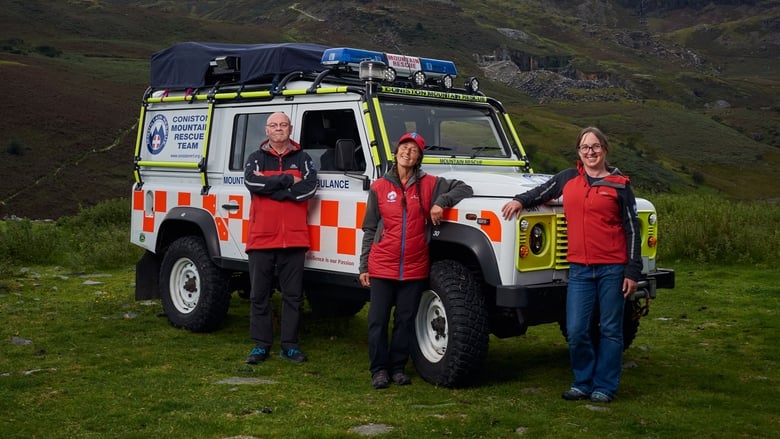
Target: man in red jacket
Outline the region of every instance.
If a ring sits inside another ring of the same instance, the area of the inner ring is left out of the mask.
[[[300,145],[290,139],[292,128],[289,117],[280,111],[270,115],[267,120],[265,131],[268,138],[248,157],[244,172],[244,182],[251,194],[251,202],[246,250],[248,257],[251,288],[250,297],[250,337],[255,344],[246,361],[249,364],[257,364],[266,360],[273,341],[273,334],[270,298],[277,275],[283,298],[281,321],[281,358],[300,363],[308,359],[301,351],[298,342],[298,329],[300,308],[303,301],[302,279],[305,254],[310,245],[307,221],[308,199],[314,196],[317,186],[316,170],[309,155],[301,149]]]

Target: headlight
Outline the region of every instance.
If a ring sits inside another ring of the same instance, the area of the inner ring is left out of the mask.
[[[532,253],[536,255],[540,254],[543,249],[545,245],[545,232],[543,226],[540,224],[535,224],[531,231],[529,243],[530,247]]]

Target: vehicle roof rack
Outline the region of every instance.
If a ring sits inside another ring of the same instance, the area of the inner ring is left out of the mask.
[[[274,77],[283,76],[293,71],[316,72],[322,70],[321,59],[322,53],[329,47],[321,45],[306,43],[254,44],[236,44],[185,42],[170,47],[153,54],[151,60],[151,87],[175,89],[182,88],[202,88],[221,83],[246,84],[256,82],[272,82]]]
[[[151,59],[151,90],[188,90],[238,88],[242,90],[262,84],[273,93],[278,93],[285,88],[282,80],[313,78],[312,88],[318,87],[320,82],[332,81],[349,85],[362,85],[365,80],[360,69],[368,64],[380,78],[372,77],[385,85],[418,88],[436,88],[446,91],[453,90],[453,81],[458,72],[453,61],[440,60],[344,47],[335,48],[309,43],[239,44],[184,42],[155,53]],[[476,89],[470,91],[467,83],[467,90],[476,94]]]

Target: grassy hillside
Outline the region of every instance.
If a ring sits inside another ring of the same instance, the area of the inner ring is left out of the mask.
[[[664,9],[664,2],[651,2],[641,15],[635,7],[620,7],[623,2],[523,1],[364,1],[279,3],[238,0],[212,1],[132,1],[104,0],[55,2],[36,0],[6,2],[0,15],[0,72],[8,98],[0,120],[0,216],[14,215],[35,218],[55,218],[103,200],[128,195],[131,183],[132,153],[141,95],[148,84],[150,54],[179,41],[261,42],[306,41],[455,60],[462,76],[487,77],[485,60],[499,55],[581,79],[604,79],[612,86],[593,91],[571,88],[564,92],[578,97],[576,101],[535,97],[505,81],[482,80],[483,88],[510,108],[537,171],[553,172],[572,163],[571,142],[580,126],[597,123],[607,131],[615,147],[610,159],[631,175],[641,192],[710,190],[733,198],[780,198],[780,189],[774,184],[780,176],[780,36],[780,6],[769,1],[709,3],[698,8]]]

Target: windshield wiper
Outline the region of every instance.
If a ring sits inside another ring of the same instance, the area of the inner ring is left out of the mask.
[[[481,146],[479,147],[474,147],[475,151],[471,154],[470,159],[474,159],[477,155],[486,150],[496,150],[501,149],[497,147],[485,146]]]

